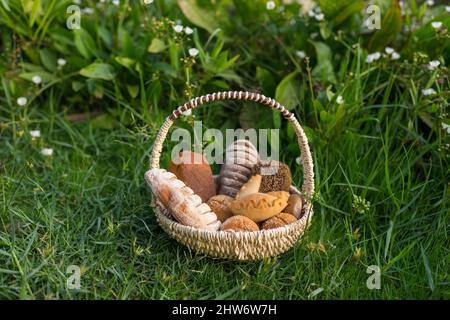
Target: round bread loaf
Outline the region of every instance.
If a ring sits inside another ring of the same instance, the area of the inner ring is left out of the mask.
[[[254,231],[259,231],[259,228],[257,224],[250,219],[244,216],[234,216],[229,218],[223,223],[222,224],[220,230],[223,231],[235,231],[233,232],[245,231],[249,232]]]
[[[294,222],[297,220],[293,215],[282,212],[275,216],[263,222],[261,229],[265,230],[270,229],[278,228]]]
[[[226,195],[217,195],[210,198],[207,203],[220,221],[223,222],[232,216],[233,216],[233,214],[230,207],[232,202],[234,201],[234,199]]]

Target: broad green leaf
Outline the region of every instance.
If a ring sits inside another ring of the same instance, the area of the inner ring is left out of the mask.
[[[88,78],[96,79],[100,79],[109,81],[114,79],[115,75],[114,74],[114,69],[111,65],[103,63],[94,63],[80,70],[80,74]]]
[[[322,82],[328,82],[335,83],[336,80],[332,63],[332,56],[330,48],[325,43],[321,42],[315,42],[311,41],[315,48],[316,49],[317,63],[316,67],[312,71],[313,76],[321,78]]]
[[[155,39],[152,39],[151,43],[148,48],[148,52],[153,53],[158,53],[164,51],[166,47],[164,41],[158,38],[153,38]]]
[[[299,83],[295,79],[299,72],[295,71],[287,75],[277,86],[275,95],[275,99],[283,105],[289,110],[295,108],[299,103],[298,90],[299,92]]]
[[[263,129],[272,128],[274,123],[273,118],[272,109],[268,108],[252,103],[246,102],[248,103],[244,103],[239,116],[239,122],[241,127],[245,130],[250,128],[259,129]]]
[[[75,35],[75,37],[74,41],[78,51],[84,58],[89,59],[96,54],[97,48],[96,50],[95,42],[87,31],[83,29],[78,29],[73,31]]]
[[[52,71],[56,71],[57,59],[56,54],[51,51],[47,49],[41,49],[39,52],[42,63],[47,70]]]
[[[130,58],[126,57],[118,56],[119,57],[115,57],[116,62],[130,70],[133,70],[133,67],[136,63],[136,61]]]
[[[112,46],[112,37],[111,33],[108,29],[103,26],[98,26],[97,28],[97,32],[99,36],[108,48],[111,48]]]
[[[195,0],[177,0],[178,4],[186,18],[195,25],[205,29],[211,33],[216,29],[220,27],[215,16],[214,12],[204,9],[199,6]]]

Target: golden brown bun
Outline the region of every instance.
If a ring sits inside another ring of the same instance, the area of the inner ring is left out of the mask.
[[[290,197],[290,196],[289,192],[283,191],[274,191],[270,192],[267,192],[267,194],[274,196],[283,200],[284,201],[288,202],[288,200]]]
[[[287,206],[284,210],[284,212],[294,215],[297,219],[300,219],[302,215],[303,201],[301,196],[297,194],[293,194],[289,197]]]
[[[220,230],[223,231],[259,231],[259,228],[257,224],[248,218],[243,216],[234,216],[229,218],[223,223],[222,224]]]
[[[270,229],[278,228],[294,222],[297,220],[293,215],[282,212],[275,216],[263,222],[261,229],[265,230]]]
[[[234,215],[242,215],[247,217],[256,222],[260,222],[266,220],[279,213],[286,207],[287,201],[268,194],[259,193],[255,193],[240,198],[234,201],[231,205],[231,209]]]
[[[170,162],[167,168],[167,171],[174,173],[178,179],[182,181],[193,190],[196,194],[200,196],[203,202],[206,202],[208,199],[216,194],[216,186],[213,177],[211,168],[206,159],[202,154],[200,154],[188,151],[182,151],[179,155]]]
[[[233,216],[233,214],[230,208],[231,204],[234,200],[233,198],[225,195],[217,195],[210,198],[207,203],[220,221],[223,222],[232,216]]]

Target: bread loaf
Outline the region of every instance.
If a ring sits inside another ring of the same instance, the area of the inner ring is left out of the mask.
[[[202,200],[191,188],[187,186],[173,174],[163,169],[158,169],[154,168],[146,172],[145,176],[145,180],[151,189],[153,194],[156,198],[172,215],[179,223],[201,229],[213,231],[217,231],[221,224],[216,215],[207,204],[202,202]]]

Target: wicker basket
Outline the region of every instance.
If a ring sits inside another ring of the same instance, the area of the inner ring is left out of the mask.
[[[294,127],[301,152],[301,161],[304,171],[304,177],[302,192],[306,201],[304,206],[305,214],[297,221],[283,227],[255,232],[234,232],[218,231],[214,232],[183,225],[173,220],[170,214],[154,196],[151,204],[155,210],[158,223],[171,237],[195,251],[212,257],[236,260],[257,260],[276,255],[286,251],[295,244],[309,224],[313,214],[313,209],[310,200],[314,190],[313,163],[306,135],[295,116],[283,106],[273,99],[257,93],[237,91],[228,91],[209,94],[195,98],[178,107],[165,121],[159,131],[153,146],[150,168],[159,168],[159,161],[163,143],[173,122],[184,112],[210,102],[225,100],[244,100],[253,101],[272,108],[280,112]],[[301,193],[292,185],[289,192],[293,193]]]

